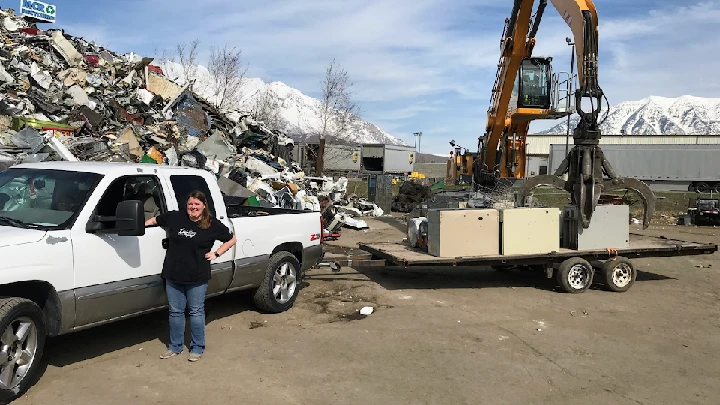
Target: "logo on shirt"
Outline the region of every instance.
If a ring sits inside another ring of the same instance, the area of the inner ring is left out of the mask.
[[[188,238],[192,238],[197,234],[196,232],[191,230],[187,230],[183,228],[182,227],[178,233],[179,236],[184,236]]]

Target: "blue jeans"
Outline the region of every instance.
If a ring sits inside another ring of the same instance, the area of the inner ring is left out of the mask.
[[[208,286],[207,282],[199,284],[179,284],[166,280],[166,291],[169,307],[169,318],[170,340],[169,349],[176,353],[183,351],[183,343],[185,331],[185,307],[189,309],[191,335],[192,339],[190,347],[190,353],[195,353],[202,354],[205,348],[205,316],[204,305],[205,297]]]

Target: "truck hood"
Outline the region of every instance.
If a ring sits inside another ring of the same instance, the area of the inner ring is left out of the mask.
[[[11,246],[38,242],[44,238],[46,231],[42,230],[20,228],[8,226],[0,226],[0,247]]]

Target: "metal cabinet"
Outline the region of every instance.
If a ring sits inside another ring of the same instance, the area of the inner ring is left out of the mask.
[[[437,257],[477,256],[498,255],[500,250],[498,211],[494,209],[429,209],[428,214],[428,253]]]

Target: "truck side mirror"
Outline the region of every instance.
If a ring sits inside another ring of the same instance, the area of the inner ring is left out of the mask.
[[[119,203],[116,210],[115,229],[119,236],[142,236],[145,234],[144,211],[143,204],[138,200],[126,200]]]

